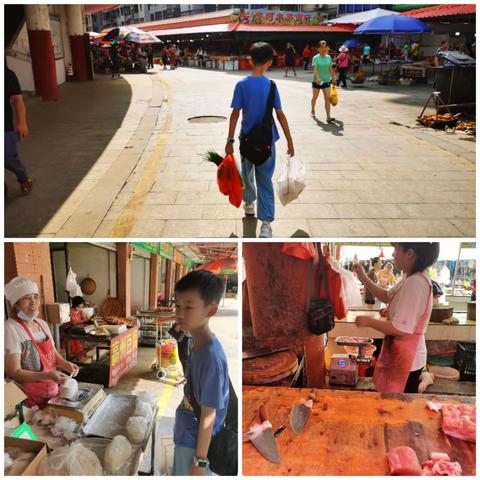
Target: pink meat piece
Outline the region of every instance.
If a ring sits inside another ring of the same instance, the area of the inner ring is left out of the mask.
[[[468,404],[443,404],[442,409],[443,418],[442,425],[442,429],[444,433],[452,437],[475,443],[476,441],[476,406]]]
[[[427,408],[437,411],[442,411],[442,431],[449,436],[474,443],[476,442],[476,405],[472,404],[445,404],[431,401],[427,401]]]
[[[431,452],[431,460],[426,461],[422,463],[422,476],[462,476],[462,470],[461,465],[457,462],[452,462],[447,454],[443,453],[435,452]]]
[[[387,458],[391,475],[418,476],[422,475],[422,470],[415,452],[412,448],[406,446],[402,446],[393,449],[387,453]]]

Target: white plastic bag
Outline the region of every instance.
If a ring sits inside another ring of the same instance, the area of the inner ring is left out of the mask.
[[[287,157],[283,170],[276,181],[278,196],[283,206],[284,206],[296,199],[304,189],[306,185],[305,180],[305,169],[303,163],[295,157]]]
[[[77,296],[79,287],[77,281],[77,276],[70,267],[67,276],[65,286],[65,290],[69,292],[71,298],[72,297]]]

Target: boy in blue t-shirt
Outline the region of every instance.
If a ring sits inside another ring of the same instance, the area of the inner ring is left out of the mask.
[[[174,461],[172,475],[176,476],[197,475],[212,475],[207,456],[211,439],[223,428],[229,401],[229,377],[226,357],[222,346],[209,327],[209,319],[216,314],[224,291],[224,285],[221,278],[206,270],[191,272],[179,280],[175,286],[176,308],[176,328],[190,334],[193,348],[187,360],[186,376],[187,380],[184,390],[184,398],[176,410],[174,432]],[[196,400],[201,408],[201,417],[197,420],[192,405],[192,388]]]
[[[272,46],[267,43],[259,42],[252,45],[250,52],[253,69],[251,75],[243,79],[236,84],[231,105],[233,109],[230,118],[228,138],[225,150],[226,154],[233,154],[234,135],[240,112],[242,110],[242,120],[240,138],[263,120],[269,95],[271,81],[263,74],[271,67],[274,53]],[[255,201],[258,196],[257,215],[262,222],[259,237],[266,238],[272,237],[271,223],[274,219],[275,211],[274,189],[272,179],[275,168],[275,148],[272,144],[271,156],[262,165],[255,165],[246,158],[242,158],[242,173],[245,183],[245,188],[243,197],[245,213],[250,216],[255,214]],[[275,89],[274,108],[279,122],[287,140],[287,155],[294,156],[294,148],[286,116],[282,110],[278,89]],[[279,134],[274,121],[273,124],[273,144],[279,139]]]

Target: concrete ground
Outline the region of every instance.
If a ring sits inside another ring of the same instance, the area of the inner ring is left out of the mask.
[[[27,100],[31,137],[21,145],[21,153],[35,184],[31,196],[21,198],[13,177],[8,171],[5,177],[10,191],[5,213],[5,236],[91,237],[250,237],[259,232],[256,220],[243,218],[243,210],[232,207],[218,191],[214,166],[202,160],[202,154],[212,148],[222,153],[228,128],[227,120],[216,123],[189,123],[188,118],[203,115],[228,116],[233,87],[243,73],[180,68],[174,71],[154,71],[147,75],[124,75],[119,81],[100,76],[92,83],[61,85],[59,102],[46,104],[35,98]],[[280,70],[270,74],[276,80],[295,143],[296,156],[305,163],[307,187],[298,200],[285,207],[278,202],[273,231],[275,237],[291,237],[298,229],[317,237],[475,237],[475,142],[461,134],[452,134],[416,127],[415,120],[431,91],[431,86],[380,86],[370,83],[340,91],[340,102],[333,112],[338,121],[335,125],[326,124],[321,102],[317,106],[316,119],[309,116],[310,73],[299,72],[298,78],[285,78]],[[283,166],[287,142],[282,138],[277,145],[276,178]]]
[[[167,385],[158,381],[155,376],[155,372],[150,368],[152,363],[156,358],[155,348],[140,347],[138,353],[138,361],[137,366],[121,379],[119,383],[112,391],[130,393],[135,393],[147,390],[157,397],[158,411],[156,430],[155,469],[155,474],[168,474],[172,465],[173,455],[173,428],[176,409],[183,397],[183,385],[175,387]],[[210,325],[212,330],[217,336],[222,344],[226,354],[230,376],[238,393],[241,385],[239,357],[240,344],[239,337],[238,304],[237,299],[226,299],[224,304],[219,310],[218,314],[212,318]],[[140,470],[146,472],[150,471],[150,451],[151,445],[148,445]]]

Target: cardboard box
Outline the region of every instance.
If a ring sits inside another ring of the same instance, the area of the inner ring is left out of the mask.
[[[29,452],[34,452],[37,454],[32,461],[27,467],[21,475],[22,476],[32,476],[37,475],[37,471],[39,466],[43,459],[47,457],[48,453],[46,444],[42,442],[35,441],[5,436],[4,439],[4,448],[11,447],[17,447]]]
[[[19,388],[15,382],[11,381],[7,381],[4,385],[4,420],[9,420],[17,416],[16,406],[25,400],[28,396]]]
[[[61,324],[66,323],[70,321],[70,305],[67,303],[56,303],[52,304],[46,304],[47,315],[47,319],[49,323],[54,324]]]

